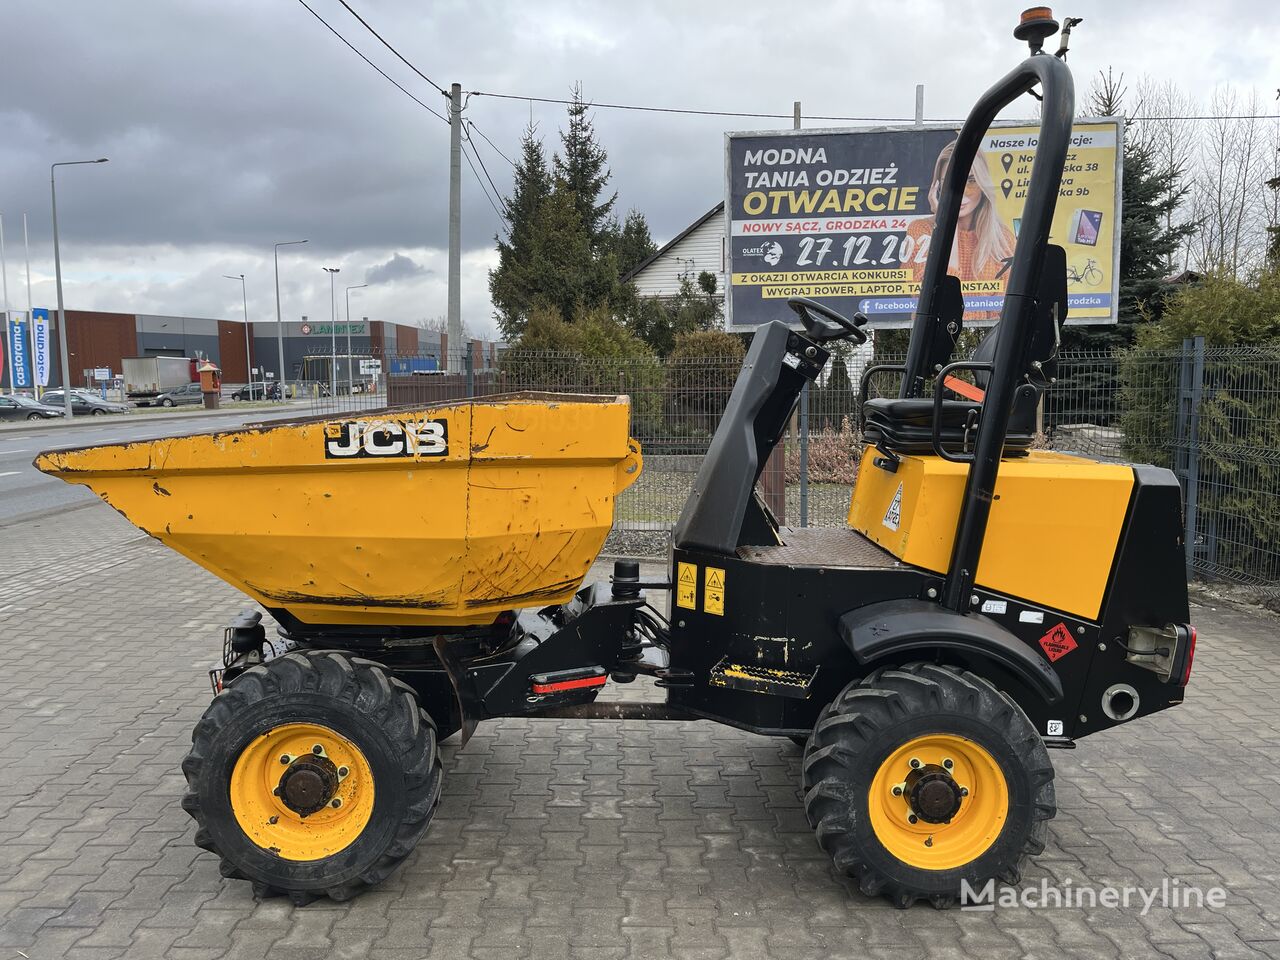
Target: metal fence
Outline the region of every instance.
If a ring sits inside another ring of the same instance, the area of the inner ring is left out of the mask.
[[[1208,348],[1197,339],[1176,350],[1062,354],[1056,380],[1046,392],[1039,413],[1037,447],[1107,460],[1151,463],[1173,469],[1184,486],[1188,571],[1280,590],[1280,348]],[[736,379],[741,361],[733,359],[665,360],[621,357],[585,360],[573,355],[507,352],[495,369],[474,369],[465,356],[449,358],[445,371],[368,377],[361,393],[314,397],[315,413],[343,413],[529,390],[628,394],[632,402],[632,432],[644,448],[645,468],[640,480],[619,498],[616,527],[626,550],[660,553],[685,500]],[[862,448],[857,422],[859,382],[872,356],[865,349],[836,356],[802,400],[783,443],[767,465],[760,483],[761,493],[783,524],[829,526],[845,523]],[[892,376],[875,381],[871,394],[897,392]],[[404,363],[388,358],[386,369],[412,367]],[[874,363],[900,362],[900,357],[876,357]]]

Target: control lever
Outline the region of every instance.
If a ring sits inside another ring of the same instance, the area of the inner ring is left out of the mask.
[[[869,320],[861,311],[850,320],[824,304],[812,299],[803,297],[792,297],[787,300],[788,305],[799,317],[807,333],[816,341],[823,342],[849,339],[860,345],[868,341],[867,333],[861,329]]]

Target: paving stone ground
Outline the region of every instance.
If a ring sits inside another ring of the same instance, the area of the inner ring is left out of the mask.
[[[429,835],[390,882],[352,902],[295,908],[282,899],[255,902],[247,883],[222,880],[214,857],[193,846],[193,824],[178,805],[184,782],[178,766],[209,695],[204,672],[220,648],[220,626],[244,601],[233,589],[136,532],[104,506],[0,528],[0,627],[5,659],[0,681],[0,957],[69,960],[359,957],[382,958],[825,958],[1226,958],[1280,955],[1280,659],[1275,620],[1241,608],[1200,606],[1195,612],[1202,640],[1185,706],[1083,741],[1077,751],[1055,753],[1059,815],[1025,883],[1157,887],[1164,881],[1228,891],[1222,909],[1000,908],[990,913],[893,908],[861,896],[834,872],[812,838],[800,805],[798,747],[703,722],[508,721],[484,724],[465,750],[454,739],[442,746],[446,775],[442,804]]]

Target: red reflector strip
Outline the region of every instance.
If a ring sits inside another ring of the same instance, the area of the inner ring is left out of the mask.
[[[603,686],[607,681],[608,677],[603,675],[560,681],[543,683],[533,682],[531,690],[535,694],[544,694],[586,688]]]

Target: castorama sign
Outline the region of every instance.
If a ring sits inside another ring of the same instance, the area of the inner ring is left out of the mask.
[[[50,342],[49,311],[43,308],[32,310],[31,343],[31,351],[36,385],[43,387],[48,386],[50,373]]]

